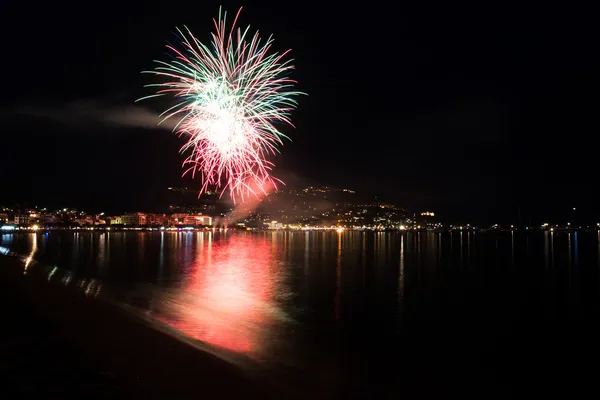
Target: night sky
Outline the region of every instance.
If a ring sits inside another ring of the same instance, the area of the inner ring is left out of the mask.
[[[275,159],[276,173],[291,185],[320,184],[353,188],[418,211],[432,209],[451,221],[516,223],[519,207],[524,220],[559,216],[575,207],[595,219],[597,159],[597,92],[592,90],[598,47],[591,15],[584,10],[556,10],[506,6],[498,8],[444,7],[434,4],[424,4],[418,9],[400,5],[386,7],[358,5],[329,6],[307,2],[280,2],[267,5],[251,2],[245,5],[240,20],[267,35],[273,33],[277,50],[292,49],[300,89],[308,93],[292,116],[297,129],[283,129],[292,139]],[[152,92],[141,87],[152,79],[139,73],[154,67],[152,59],[165,59],[164,43],[174,39],[174,27],[185,25],[201,40],[207,41],[220,3],[201,2],[141,3],[136,6],[123,7],[78,4],[78,8],[30,5],[4,7],[2,19],[2,82],[0,119],[2,176],[0,203],[23,202],[114,210],[159,209],[167,204],[165,187],[201,185],[180,178],[182,156],[177,153],[182,141],[166,130],[127,126],[123,121],[135,99]],[[167,104],[152,100],[141,106],[158,111]],[[233,14],[240,4],[223,4]]]

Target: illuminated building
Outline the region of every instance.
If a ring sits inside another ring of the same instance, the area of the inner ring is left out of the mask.
[[[212,226],[212,217],[200,214],[175,213],[171,215],[171,222],[175,225],[200,226]]]
[[[268,229],[275,230],[281,229],[283,228],[283,224],[276,221],[271,221],[271,222],[266,225],[268,225]]]
[[[45,214],[41,214],[40,218],[40,222],[45,225],[51,224],[55,224],[59,222],[59,220],[56,215],[48,213],[43,213]]]
[[[212,224],[212,218],[210,217],[199,214],[197,215],[191,215],[187,216],[184,220],[185,225],[206,226],[211,226]]]
[[[169,220],[167,216],[164,214],[159,214],[150,213],[146,214],[146,224],[149,225],[163,225],[167,224]]]
[[[29,223],[29,214],[16,214],[14,217],[14,223],[18,225],[24,225]]]
[[[138,212],[136,213],[132,213],[126,214],[121,217],[123,225],[127,225],[134,226],[146,225],[146,221],[147,221],[145,213]]]
[[[93,217],[91,216],[82,216],[82,217],[74,219],[74,222],[78,223],[80,225],[94,225],[95,221]]]

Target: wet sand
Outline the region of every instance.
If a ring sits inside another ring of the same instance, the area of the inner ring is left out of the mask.
[[[202,352],[166,334],[153,329],[116,307],[87,297],[82,293],[23,274],[23,261],[17,257],[0,256],[0,309],[2,320],[0,335],[0,375],[2,380],[0,398],[112,398],[180,399],[217,398],[221,399],[258,398],[269,398],[255,382],[231,365],[210,354]]]

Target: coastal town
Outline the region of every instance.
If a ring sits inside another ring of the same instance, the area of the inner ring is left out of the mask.
[[[236,206],[221,200],[217,194],[210,192],[198,198],[197,191],[186,188],[168,188],[173,201],[165,212],[152,212],[132,211],[116,214],[93,212],[65,207],[54,209],[40,206],[24,207],[19,205],[0,207],[0,222],[4,230],[61,229],[203,229],[223,228],[249,230],[351,229],[362,230],[444,229],[433,211],[408,212],[399,206],[374,199],[360,198],[353,190],[324,187],[308,187],[300,190],[289,190],[272,193],[257,204]]]
[[[561,224],[544,223],[536,226],[502,226],[495,224],[485,227],[478,227],[469,223],[457,225],[444,224],[434,211],[424,210],[409,212],[402,207],[373,198],[369,199],[361,196],[351,189],[340,189],[323,186],[317,187],[310,186],[299,190],[279,191],[266,196],[257,204],[236,206],[223,201],[216,193],[210,192],[198,198],[197,191],[186,188],[168,188],[172,201],[166,212],[152,212],[132,211],[120,213],[92,212],[71,208],[54,208],[35,206],[0,206],[0,229],[4,231],[21,230],[64,230],[77,229],[100,230],[188,230],[211,229],[256,230],[360,230],[383,231],[398,230],[437,231],[493,231],[538,230],[554,231],[580,229],[595,230],[600,228],[600,224],[591,225]]]

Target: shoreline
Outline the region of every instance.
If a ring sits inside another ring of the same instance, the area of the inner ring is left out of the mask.
[[[126,227],[105,226],[83,227],[49,227],[45,226],[35,227],[17,227],[13,225],[4,225],[12,227],[2,231],[9,234],[30,233],[83,232],[105,233],[109,232],[116,233],[141,232],[180,233],[200,233],[204,232],[211,233],[272,233],[283,232],[287,233],[326,232],[340,233],[347,232],[357,232],[361,233],[376,232],[405,233],[461,233],[465,232],[478,233],[513,233],[517,232],[530,234],[544,232],[600,232],[600,226],[561,227],[543,228],[536,227],[491,229],[483,228],[468,228],[462,229],[458,227],[429,229],[425,228],[408,228],[404,229],[396,228],[368,228],[334,227],[289,228],[271,229],[260,229],[256,228],[244,229],[233,227],[194,228],[190,227],[163,228],[157,227]]]
[[[6,325],[15,327],[2,333],[4,376],[15,379],[27,379],[40,382],[17,387],[5,386],[4,390],[15,389],[22,394],[39,393],[55,393],[62,397],[74,391],[79,394],[77,381],[71,383],[54,380],[48,384],[47,376],[54,374],[56,368],[43,365],[49,362],[62,362],[66,374],[87,371],[86,376],[91,379],[96,394],[108,390],[102,397],[125,398],[144,396],[149,399],[174,398],[182,399],[206,396],[217,398],[237,398],[244,396],[268,399],[274,397],[259,389],[258,383],[237,368],[209,352],[203,351],[129,314],[118,306],[85,296],[85,294],[33,276],[24,276],[23,258],[13,253],[0,256],[0,288],[2,313],[7,316]],[[23,354],[37,346],[42,348],[30,355],[30,377],[23,378],[19,368],[23,363]],[[48,341],[62,344],[58,346],[47,345]]]

